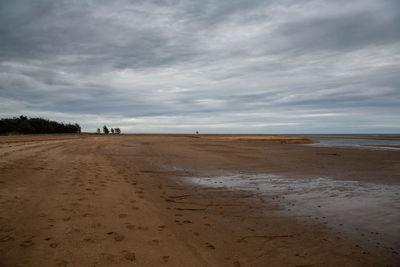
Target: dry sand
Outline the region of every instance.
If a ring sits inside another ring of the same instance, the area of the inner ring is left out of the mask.
[[[346,179],[391,185],[400,185],[400,151],[365,151],[353,149],[312,147],[297,145],[283,145],[275,143],[297,143],[308,142],[304,138],[268,136],[172,135],[131,135],[109,136],[69,135],[44,135],[40,136],[0,136],[0,266],[238,266],[399,266],[398,248],[389,249],[377,244],[372,245],[331,227],[323,222],[308,222],[298,217],[282,213],[282,207],[267,199],[262,199],[250,192],[206,187],[185,183],[185,179],[241,173],[270,173],[292,177],[303,176],[328,176],[334,179]]]

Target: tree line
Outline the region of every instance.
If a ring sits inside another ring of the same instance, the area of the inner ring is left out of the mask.
[[[0,119],[0,134],[16,133],[27,134],[34,134],[57,133],[80,133],[81,129],[80,125],[76,123],[74,124],[67,124],[54,121],[48,120],[41,118],[30,118],[21,115],[20,117],[6,118]]]
[[[105,124],[103,127],[103,133],[105,134],[109,134],[111,131],[111,134],[120,134],[121,132],[120,128],[112,128],[108,129],[108,128]],[[100,128],[97,128],[97,134],[101,134],[101,132]]]

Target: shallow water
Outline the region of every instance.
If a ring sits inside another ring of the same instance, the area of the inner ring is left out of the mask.
[[[325,224],[339,231],[349,233],[375,246],[384,248],[394,253],[399,253],[400,247],[400,185],[386,185],[354,181],[336,180],[322,177],[316,178],[288,178],[275,175],[263,174],[240,174],[236,175],[212,177],[191,177],[188,182],[207,187],[225,188],[231,190],[244,190],[254,192],[258,198],[262,198],[269,202],[277,202],[282,208],[283,212],[302,217],[306,220]]]
[[[384,140],[364,139],[350,138],[348,139],[344,138],[340,138],[314,137],[310,136],[309,138],[316,141],[320,143],[308,144],[306,145],[308,146],[331,147],[343,147],[363,149],[376,150],[400,150],[400,140]]]

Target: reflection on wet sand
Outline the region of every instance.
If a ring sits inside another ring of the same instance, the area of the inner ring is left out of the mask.
[[[188,180],[193,183],[209,187],[225,188],[231,190],[241,190],[254,192],[255,196],[269,202],[277,203],[282,207],[282,211],[302,216],[307,220],[328,225],[339,231],[347,232],[374,246],[381,247],[398,253],[400,249],[400,223],[400,186],[379,184],[365,182],[336,180],[322,177],[312,178],[290,178],[267,174],[240,174],[238,175],[211,177],[193,177]]]

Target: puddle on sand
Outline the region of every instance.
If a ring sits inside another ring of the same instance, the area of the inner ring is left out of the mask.
[[[346,232],[358,236],[361,240],[366,241],[375,246],[385,248],[395,254],[400,253],[400,185],[385,185],[354,181],[345,181],[326,178],[287,178],[275,175],[261,174],[239,174],[238,175],[211,177],[193,177],[183,179],[191,183],[208,187],[225,188],[231,190],[242,190],[251,191],[267,201],[279,203],[284,211],[292,215],[301,216],[307,220],[325,224],[341,232]]]

